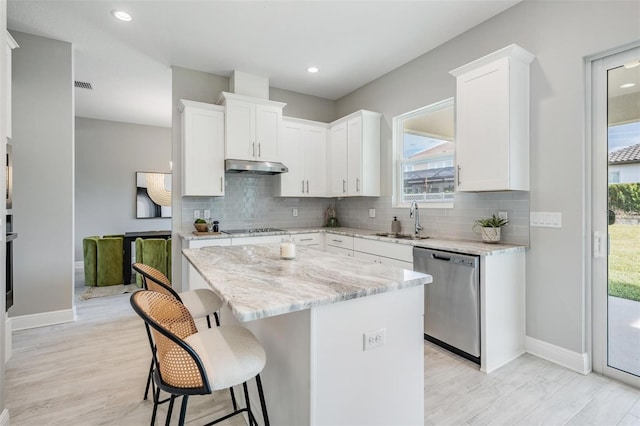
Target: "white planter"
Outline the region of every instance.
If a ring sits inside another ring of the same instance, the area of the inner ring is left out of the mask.
[[[489,227],[480,227],[481,231],[480,233],[482,237],[482,241],[486,243],[499,243],[501,239],[501,228]]]

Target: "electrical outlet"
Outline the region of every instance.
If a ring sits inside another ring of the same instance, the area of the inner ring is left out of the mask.
[[[293,217],[297,217],[298,215],[298,208],[293,208],[292,212],[293,216]]]
[[[369,211],[369,218],[375,218],[375,210],[374,208],[370,208]]]
[[[498,217],[502,219],[508,220],[508,212],[504,211],[499,211],[498,213]]]
[[[205,210],[204,211],[204,219],[210,219],[211,217],[211,211],[207,209]]]
[[[194,219],[198,219],[201,218],[201,210],[197,209],[196,208],[193,212]]]
[[[385,327],[377,330],[363,333],[363,350],[366,351],[372,349],[376,347],[383,346],[385,343]]]

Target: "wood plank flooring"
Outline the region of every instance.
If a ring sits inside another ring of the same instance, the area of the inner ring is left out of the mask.
[[[76,301],[78,321],[71,323],[13,333],[13,355],[6,367],[6,402],[12,425],[149,425],[152,403],[142,399],[150,355],[143,324],[131,309],[128,294],[82,301],[78,298],[84,288],[78,287]],[[584,376],[530,355],[525,355],[489,375],[482,374],[476,366],[425,341],[425,425],[640,425],[640,391],[595,374]],[[187,417],[187,425],[205,424],[230,409],[229,392],[220,392],[210,396],[191,397]],[[244,425],[243,419],[237,416],[219,424],[229,426]],[[163,423],[166,410],[166,404],[160,408],[158,424]]]

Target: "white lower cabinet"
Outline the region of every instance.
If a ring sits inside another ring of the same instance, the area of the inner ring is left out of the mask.
[[[372,240],[360,238],[354,238],[354,257],[369,260],[375,263],[383,264],[391,266],[395,266],[411,270],[413,269],[413,246],[395,243]]]
[[[206,283],[202,277],[184,257],[182,257],[183,284],[182,289],[183,291],[188,290],[192,290],[200,288],[210,288],[210,286]],[[231,238],[220,238],[217,239],[183,240],[182,248],[196,248],[216,246],[231,246]]]
[[[322,238],[320,233],[309,233],[305,234],[296,234],[290,235],[296,245],[304,246],[321,248],[323,244]]]
[[[272,235],[270,236],[243,237],[233,237],[231,243],[232,246],[237,246],[255,244],[267,244],[278,243],[282,241],[282,238],[287,237],[284,235]]]

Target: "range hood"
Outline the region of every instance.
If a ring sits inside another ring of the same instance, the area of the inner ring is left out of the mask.
[[[288,172],[288,168],[280,162],[257,161],[226,159],[225,162],[225,171],[231,173],[243,173],[254,174],[273,175]]]

